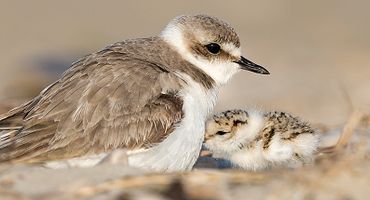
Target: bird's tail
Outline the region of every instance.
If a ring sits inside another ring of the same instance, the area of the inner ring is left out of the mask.
[[[8,159],[6,158],[9,157],[12,150],[12,146],[15,144],[17,136],[23,129],[24,127],[24,120],[27,115],[28,112],[34,101],[30,101],[22,105],[11,110],[7,113],[2,115],[0,115],[0,162],[1,162]]]

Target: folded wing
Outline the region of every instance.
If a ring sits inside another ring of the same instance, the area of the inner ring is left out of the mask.
[[[160,142],[170,134],[175,124],[179,122],[183,116],[182,107],[182,100],[178,96],[178,90],[181,85],[172,74],[162,68],[158,64],[152,63],[117,52],[108,49],[88,56],[72,65],[62,78],[44,90],[38,97],[0,117],[0,162],[10,161],[15,162],[41,162],[47,160],[70,158],[88,154],[92,154],[104,152],[119,148],[137,149],[142,148],[147,148]]]

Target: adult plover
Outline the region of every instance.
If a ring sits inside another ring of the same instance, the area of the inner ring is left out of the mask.
[[[234,166],[249,170],[260,170],[273,167],[284,166],[295,167],[307,163],[311,161],[318,145],[318,136],[308,123],[302,121],[296,117],[284,112],[268,112],[264,113],[256,110],[230,110],[215,115],[207,121],[204,145],[212,152],[214,157],[224,159],[230,161]]]
[[[194,164],[201,149],[207,116],[212,110],[216,101],[219,87],[227,83],[230,78],[241,69],[263,74],[269,74],[267,70],[241,56],[240,42],[237,34],[229,24],[216,18],[204,15],[180,16],[172,20],[158,36],[146,38],[125,40],[111,45],[96,53],[92,53],[72,64],[59,80],[46,88],[39,95],[29,102],[0,117],[0,161],[37,163],[70,158],[97,163],[91,159],[101,159],[104,154],[116,149],[126,149],[129,155],[128,160],[130,165],[152,170],[167,171],[190,170]]]

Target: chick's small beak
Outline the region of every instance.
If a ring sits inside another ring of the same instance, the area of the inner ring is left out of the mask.
[[[270,74],[268,70],[261,66],[249,60],[242,56],[241,55],[240,60],[234,62],[239,64],[241,68],[241,69],[246,70],[257,73],[262,74],[268,75]]]

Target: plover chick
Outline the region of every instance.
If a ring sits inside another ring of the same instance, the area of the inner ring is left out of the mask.
[[[204,136],[205,122],[216,101],[219,87],[227,83],[232,76],[242,69],[262,74],[268,74],[267,70],[241,56],[240,40],[237,34],[229,24],[216,18],[204,15],[179,16],[169,23],[159,36],[127,40],[113,44],[98,52],[89,55],[72,64],[59,80],[43,90],[39,95],[27,103],[0,117],[0,162],[20,162],[43,163],[51,160],[72,159],[75,164],[80,157],[84,163],[97,163],[103,158],[105,153],[121,148],[127,151],[129,165],[156,171],[179,171],[191,169],[199,154]]]
[[[318,136],[308,123],[303,121],[287,113],[274,111],[265,113],[254,110],[229,110],[215,115],[207,121],[204,145],[213,153],[214,157],[224,159],[230,162],[234,166],[249,170],[261,170],[273,167],[281,167],[286,166],[293,167],[308,163],[313,160],[313,155],[318,145]]]

